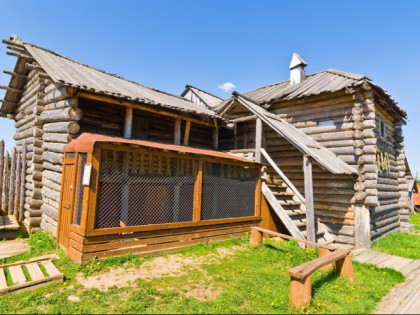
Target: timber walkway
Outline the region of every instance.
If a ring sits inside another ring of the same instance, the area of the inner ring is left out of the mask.
[[[406,277],[406,282],[395,285],[391,290],[381,301],[374,312],[374,314],[420,314],[420,259],[415,260],[387,254],[368,249],[356,249],[351,252],[354,254],[354,260],[363,263],[373,264],[379,267],[385,267],[394,269],[400,272]]]

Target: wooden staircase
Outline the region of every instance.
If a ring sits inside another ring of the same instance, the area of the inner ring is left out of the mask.
[[[262,192],[268,202],[277,215],[293,237],[303,239],[307,239],[306,224],[306,216],[305,199],[296,188],[275,163],[264,149],[261,149],[261,153],[269,163],[263,168],[262,179]],[[317,220],[315,228],[316,242],[322,244],[329,244],[333,242],[334,238],[326,229],[322,223]],[[235,150],[230,152],[236,155],[239,155],[246,158],[253,159],[255,150],[252,149],[248,150]],[[300,243],[301,248],[305,246],[303,243]]]

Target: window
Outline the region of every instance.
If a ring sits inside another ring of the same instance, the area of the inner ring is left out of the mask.
[[[333,126],[335,125],[334,120],[328,120],[324,121],[318,121],[317,124],[318,127],[327,126]]]
[[[384,138],[385,138],[385,123],[381,120],[379,120],[379,132],[381,137]]]

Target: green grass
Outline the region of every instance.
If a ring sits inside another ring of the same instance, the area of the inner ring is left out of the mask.
[[[141,268],[143,263],[155,258],[150,256],[141,258],[131,255],[87,262],[81,265],[74,264],[57,248],[61,258],[53,261],[57,267],[64,272],[66,281],[19,294],[0,297],[0,313],[191,313],[355,313],[370,313],[381,298],[386,295],[394,284],[404,281],[404,277],[399,273],[390,269],[380,269],[370,265],[353,262],[356,282],[352,284],[337,277],[334,272],[315,272],[312,279],[313,285],[313,298],[309,307],[290,311],[288,305],[290,279],[286,272],[290,268],[317,257],[318,251],[310,249],[303,250],[294,242],[267,240],[258,249],[247,245],[249,238],[245,237],[240,240],[233,239],[220,243],[209,243],[195,246],[178,253],[185,259],[202,258],[203,264],[196,266],[187,263],[178,276],[165,276],[148,280],[133,279],[131,286],[120,288],[112,287],[106,291],[84,288],[75,281],[77,273],[82,273],[86,276],[96,276],[108,271],[113,267],[126,266]],[[186,296],[195,289],[207,290],[209,296],[216,292],[213,299],[206,295],[201,300]],[[217,249],[229,250],[235,255],[217,256]],[[70,294],[80,297],[80,302],[71,302],[66,299]],[[232,246],[240,246],[243,250],[233,250]],[[34,241],[31,246],[37,246]]]
[[[411,213],[410,215],[410,219],[409,223],[411,224],[415,224],[416,226],[416,232],[420,232],[420,213],[415,213],[417,214]]]
[[[372,243],[372,248],[378,251],[394,255],[414,259],[420,259],[420,235],[408,234],[407,233],[395,232],[387,235],[383,238]]]

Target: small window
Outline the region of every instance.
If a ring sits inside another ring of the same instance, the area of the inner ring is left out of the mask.
[[[319,121],[317,122],[317,126],[321,127],[324,126],[333,126],[335,125],[334,120],[327,120],[325,121]]]
[[[383,138],[385,138],[385,124],[381,119],[379,122],[379,128],[380,136]]]

